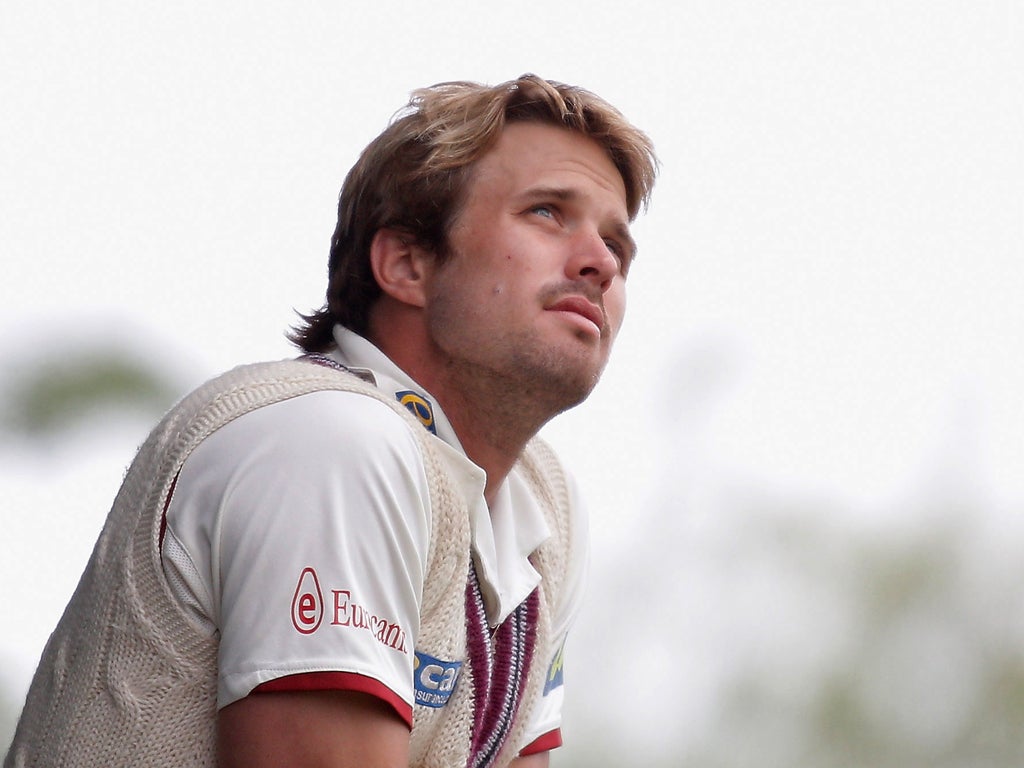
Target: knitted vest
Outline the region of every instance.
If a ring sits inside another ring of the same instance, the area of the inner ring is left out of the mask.
[[[466,599],[471,540],[468,512],[429,434],[403,406],[352,374],[305,362],[286,361],[243,366],[208,382],[174,407],[147,438],[129,469],[75,593],[48,642],[29,691],[16,735],[4,764],[6,768],[34,766],[161,767],[216,765],[217,638],[201,634],[183,613],[164,580],[159,543],[162,514],[179,469],[195,447],[222,425],[257,408],[314,391],[333,390],[356,392],[383,401],[409,422],[420,444],[430,492],[432,521],[417,646],[438,658],[466,661],[454,693],[443,708],[416,707],[410,747],[410,768],[463,768],[469,759],[474,727],[474,663],[467,655]],[[549,447],[535,439],[518,464],[545,512],[553,535],[531,558],[543,578],[536,599],[536,641],[518,714],[492,765],[507,766],[523,746],[531,707],[541,694],[546,663],[552,656],[549,611],[563,578],[568,537],[567,495],[564,477]]]

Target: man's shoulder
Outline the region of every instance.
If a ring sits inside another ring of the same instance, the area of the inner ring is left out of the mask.
[[[252,423],[269,418],[274,410],[294,416],[311,404],[302,396],[333,392],[332,403],[349,402],[350,408],[330,409],[335,415],[305,411],[305,417],[319,423],[331,418],[342,418],[344,413],[369,413],[400,430],[405,410],[370,383],[346,369],[318,364],[301,358],[240,365],[206,381],[173,406],[151,435],[151,439],[164,444],[173,451],[189,453],[194,446],[225,426],[240,419]],[[290,419],[271,419],[289,429]]]
[[[243,365],[209,381],[194,394],[199,405],[180,421],[180,429],[169,437],[172,444],[182,435],[199,433],[187,455],[191,466],[202,465],[207,476],[231,477],[241,465],[277,475],[267,481],[306,482],[315,477],[347,473],[355,483],[355,476],[398,477],[423,463],[423,452],[417,432],[423,428],[406,420],[373,386],[331,370],[327,380],[314,376],[316,386],[308,387],[310,370],[317,375],[316,366],[303,362],[284,361]],[[297,377],[302,386],[293,386]]]
[[[333,390],[358,393],[386,402],[387,398],[374,385],[343,366],[329,366],[304,358],[294,358],[281,360],[251,363],[238,366],[207,380],[182,399],[171,411],[171,415],[178,419],[223,413],[230,419],[259,408],[310,393]]]
[[[233,412],[231,420],[243,418],[249,422],[264,420],[276,423],[284,431],[300,424],[328,429],[347,428],[365,432],[381,429],[385,432],[401,431],[414,426],[403,406],[360,374],[332,361],[328,364],[314,358],[301,358],[244,364],[210,379],[183,401],[183,406],[190,398],[196,401],[195,408],[201,411],[223,408]]]
[[[349,368],[321,356],[305,356],[295,358],[249,363],[237,366],[209,380],[198,388],[196,392],[241,392],[247,390],[265,390],[270,392],[307,391],[334,389],[353,391],[371,395],[381,395],[373,383]]]

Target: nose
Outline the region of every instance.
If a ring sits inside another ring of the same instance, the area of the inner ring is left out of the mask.
[[[578,232],[574,239],[572,255],[566,266],[566,274],[571,280],[584,279],[597,285],[602,293],[608,290],[614,279],[619,274],[620,264],[619,259],[611,249],[606,241],[595,231]]]

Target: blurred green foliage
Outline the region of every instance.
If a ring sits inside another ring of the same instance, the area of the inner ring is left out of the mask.
[[[77,355],[43,360],[35,364],[19,367],[8,365],[9,374],[2,406],[2,424],[5,430],[24,437],[42,437],[51,436],[78,424],[102,411],[123,410],[158,413],[167,408],[180,392],[167,375],[142,359],[122,350],[100,348],[81,351]]]

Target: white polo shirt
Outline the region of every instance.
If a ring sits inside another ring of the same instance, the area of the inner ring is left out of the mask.
[[[168,505],[162,551],[164,569],[173,592],[199,627],[220,635],[218,707],[223,707],[261,687],[266,690],[351,689],[370,693],[388,701],[411,726],[414,701],[414,656],[431,521],[430,501],[422,456],[408,423],[383,404],[358,393],[327,391],[304,395],[258,409],[227,424],[201,443],[184,463]],[[472,548],[489,623],[496,627],[538,585],[540,578],[527,557],[550,536],[546,521],[524,478],[514,469],[500,488],[490,510],[484,498],[485,473],[466,457],[453,430],[434,399],[365,339],[340,326],[334,330],[338,349],[329,355],[408,406],[442,442],[442,453],[467,502],[471,517]],[[574,482],[569,482],[573,522],[565,586],[552,608],[554,647],[560,649],[580,604],[587,560],[586,518]],[[533,710],[527,739],[541,749],[558,745],[563,695],[560,652],[547,662],[550,674],[543,698]]]

